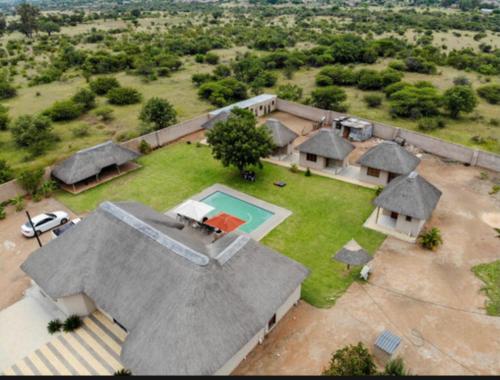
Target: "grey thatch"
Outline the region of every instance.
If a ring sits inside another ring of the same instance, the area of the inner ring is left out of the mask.
[[[426,220],[430,217],[438,202],[442,193],[441,191],[415,172],[411,172],[410,174],[398,177],[389,183],[374,201],[375,205],[394,212],[422,220]]]
[[[324,157],[339,160],[343,160],[354,148],[353,144],[339,136],[331,129],[324,128],[319,130],[316,134],[298,146],[299,151],[301,152],[313,154]]]
[[[280,121],[273,118],[270,118],[262,125],[270,131],[272,137],[273,143],[278,147],[284,147],[288,145],[294,141],[299,135],[290,129],[286,126]]]
[[[98,175],[102,169],[114,165],[120,166],[139,157],[139,154],[115,143],[109,141],[104,143],[79,151],[56,166],[52,171],[52,175],[66,184],[71,185],[91,177]]]
[[[335,254],[333,258],[338,261],[350,265],[363,265],[367,263],[374,258],[366,251],[353,239],[352,239],[341,249]]]
[[[224,111],[220,113],[219,113],[200,126],[204,129],[209,130],[213,128],[217,122],[222,122],[227,121],[232,112],[228,111]]]
[[[357,163],[364,166],[381,170],[401,175],[411,173],[419,165],[420,159],[406,150],[405,148],[394,142],[387,141],[379,144],[371,148],[361,156]]]
[[[83,292],[127,329],[128,335],[122,347],[121,363],[135,374],[146,375],[154,374],[203,375],[213,374],[219,369],[263,328],[278,309],[307,276],[308,270],[296,262],[245,236],[230,234],[207,246],[186,231],[177,229],[178,224],[170,218],[136,202],[105,203],[63,235],[34,252],[20,267],[53,299]],[[208,265],[198,265],[161,244],[160,234],[208,257]],[[119,208],[126,218],[114,212]],[[141,222],[135,226],[135,218]],[[144,228],[150,229],[146,235]]]

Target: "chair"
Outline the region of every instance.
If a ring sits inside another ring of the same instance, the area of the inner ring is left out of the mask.
[[[367,281],[369,276],[371,272],[371,268],[367,265],[364,265],[360,273],[360,277],[366,281]]]

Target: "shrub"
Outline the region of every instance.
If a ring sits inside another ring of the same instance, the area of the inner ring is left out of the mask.
[[[141,140],[141,141],[138,148],[141,154],[148,154],[152,151],[152,147],[151,146],[147,141],[143,140]]]
[[[113,113],[114,111],[112,107],[106,106],[102,106],[94,110],[94,114],[98,117],[103,121],[109,121],[113,120]]]
[[[205,55],[203,54],[196,54],[195,57],[195,62],[199,63],[203,63],[205,59]]]
[[[500,120],[498,119],[492,118],[491,120],[490,118],[489,124],[495,127],[496,127],[500,126]]]
[[[434,226],[431,230],[425,231],[419,236],[419,240],[423,248],[428,249],[433,251],[437,249],[439,245],[443,244],[441,233],[439,229],[435,227]]]
[[[0,160],[0,184],[7,182],[13,179],[13,174],[12,170],[5,160],[1,159]]]
[[[1,105],[0,106],[0,131],[4,131],[8,129],[8,125],[10,121],[10,119],[8,115],[8,109],[5,107]]]
[[[63,121],[72,120],[78,118],[82,113],[84,109],[83,105],[75,102],[72,100],[64,100],[62,101],[58,101],[53,104],[51,108],[50,108],[44,112],[52,121]]]
[[[397,116],[413,118],[414,119],[426,116],[433,116],[439,114],[439,107],[441,103],[441,98],[436,89],[434,88],[425,87],[421,88],[413,86],[408,86],[394,93],[390,96],[391,106],[391,114]]]
[[[17,92],[17,90],[10,83],[5,80],[0,80],[0,99],[7,99],[16,96]]]
[[[477,92],[479,96],[483,98],[488,102],[491,104],[499,104],[500,102],[500,85],[498,84],[489,84],[491,85],[487,85],[477,88]]]
[[[109,104],[120,105],[128,105],[138,103],[142,100],[142,96],[136,89],[127,87],[118,87],[112,89],[108,91],[107,96]]]
[[[229,77],[218,81],[210,81],[203,84],[199,87],[198,94],[199,97],[209,100],[214,106],[224,106],[233,102],[245,99],[247,98],[247,88],[245,84],[234,78]]]
[[[292,165],[290,167],[290,171],[293,173],[298,173],[299,171],[298,165],[296,163],[292,163]]]
[[[95,94],[100,95],[106,95],[111,89],[120,87],[120,84],[116,78],[112,77],[101,77],[89,82],[89,85],[91,89]]]
[[[490,190],[489,194],[492,195],[496,194],[500,192],[500,185],[493,185],[491,191]]]
[[[147,124],[151,124],[154,126],[153,130],[158,130],[169,126],[176,123],[177,119],[176,115],[177,115],[176,111],[173,107],[167,100],[156,97],[153,97],[146,102],[143,107],[139,116],[140,120]]]
[[[301,99],[303,93],[303,89],[297,85],[293,84],[286,84],[278,87],[277,92],[277,96],[282,99],[287,100],[293,101],[297,101]]]
[[[376,196],[380,195],[384,188],[383,186],[377,186],[377,188],[375,190],[375,196]]]
[[[449,111],[452,118],[457,118],[461,112],[466,113],[470,113],[477,105],[477,99],[471,87],[466,85],[460,85],[452,87],[446,90],[442,98],[444,107]]]
[[[5,209],[3,204],[0,204],[0,220],[2,220],[6,218],[6,214]]]
[[[342,88],[335,86],[328,86],[326,87],[318,88],[311,93],[312,103],[315,106],[327,110],[339,111],[339,108],[342,102],[346,100],[347,96],[345,92]]]
[[[73,102],[77,104],[81,104],[82,105],[84,110],[87,111],[93,108],[95,108],[96,105],[95,98],[96,97],[94,92],[88,89],[80,89],[72,98]]]
[[[375,94],[367,94],[369,95],[365,95],[363,99],[367,105],[369,107],[374,108],[379,107],[382,103],[382,96]]]
[[[77,329],[82,326],[83,323],[81,319],[78,315],[73,314],[68,317],[65,321],[63,325],[63,328],[64,332],[71,332]]]
[[[376,374],[376,368],[373,359],[368,350],[360,341],[356,346],[350,345],[336,351],[331,359],[329,368],[324,371],[322,375],[333,376],[367,376]]]
[[[441,117],[438,117],[434,118],[423,118],[419,121],[417,125],[420,130],[426,131],[430,131],[444,128],[446,125],[444,119],[440,118]]]
[[[25,206],[24,197],[21,195],[17,195],[19,196],[14,197],[11,202],[15,207],[16,212],[20,212],[20,211],[24,210]]]
[[[80,138],[85,137],[89,135],[89,126],[86,124],[81,124],[73,129],[72,131],[72,135],[76,138]]]
[[[132,374],[132,373],[129,369],[125,369],[123,368],[114,372],[114,376],[131,376]]]
[[[385,366],[384,371],[381,375],[390,376],[408,376],[412,375],[409,372],[405,367],[404,361],[401,357],[397,357],[397,358],[390,360]]]
[[[462,76],[455,77],[453,80],[454,85],[465,85],[470,86],[471,84],[470,80],[465,76],[462,75]]]
[[[357,74],[357,87],[363,90],[377,90],[382,88],[383,86],[382,76],[377,71],[373,70],[365,69],[361,69]]]
[[[54,319],[49,322],[47,328],[48,331],[51,335],[60,331],[62,330],[63,324],[59,319]]]
[[[305,176],[308,177],[310,177],[312,175],[310,170],[308,167],[305,172]]]
[[[219,56],[217,54],[209,52],[209,53],[206,54],[204,58],[205,62],[209,64],[214,65],[218,64],[219,60]]]
[[[21,187],[31,195],[34,195],[39,190],[43,177],[44,171],[41,167],[37,169],[27,169],[21,172],[18,177],[17,181]]]
[[[57,183],[53,180],[48,180],[43,183],[40,187],[37,193],[38,194],[43,197],[48,198],[53,194],[57,187]]]
[[[389,63],[388,67],[394,70],[401,71],[406,71],[406,64],[402,61],[398,60],[394,60]]]

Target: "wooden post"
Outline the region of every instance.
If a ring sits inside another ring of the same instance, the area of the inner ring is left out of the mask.
[[[118,175],[121,175],[120,169],[118,164],[117,166],[116,164],[117,172],[118,170]]]
[[[76,188],[74,183],[72,184],[73,192],[76,193]]]

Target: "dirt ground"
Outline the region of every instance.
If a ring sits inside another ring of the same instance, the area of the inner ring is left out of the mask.
[[[20,231],[20,227],[27,219],[25,212],[16,212],[12,206],[6,207],[7,215],[6,219],[0,221],[0,311],[21,299],[24,291],[30,286],[30,280],[19,267],[24,261],[38,246],[37,240],[33,238],[29,239],[24,237]],[[67,211],[72,219],[76,216],[64,206],[55,200],[51,199],[45,199],[37,203],[29,202],[26,203],[26,209],[34,216],[42,212],[46,212],[60,210]],[[47,243],[51,238],[51,233],[47,232],[41,235],[42,244]]]
[[[263,375],[319,374],[327,366],[332,353],[346,344],[356,344],[359,340],[371,349],[378,334],[386,328],[403,338],[398,354],[403,357],[412,373],[424,375],[500,374],[500,317],[487,316],[484,311],[485,297],[480,290],[482,283],[471,271],[471,266],[500,259],[500,242],[490,224],[500,219],[500,197],[488,195],[493,182],[479,179],[481,169],[445,162],[425,154],[418,172],[443,191],[442,197],[428,225],[440,227],[445,242],[436,252],[426,251],[413,244],[403,242],[391,237],[387,238],[371,263],[373,272],[367,284],[354,283],[331,309],[318,309],[302,302],[289,313],[268,336],[262,345],[258,346],[236,370],[234,374]]]

